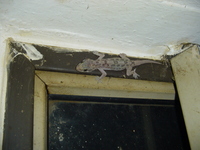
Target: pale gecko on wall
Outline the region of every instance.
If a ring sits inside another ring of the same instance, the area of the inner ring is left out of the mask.
[[[105,58],[103,57],[106,55],[95,51],[92,53],[100,57],[95,60],[89,59],[84,59],[83,62],[78,64],[76,68],[77,71],[82,72],[91,72],[98,69],[102,74],[100,77],[97,77],[97,80],[100,80],[106,76],[108,74],[104,71],[106,70],[119,71],[125,70],[126,68],[126,75],[128,76],[133,75],[133,76],[136,80],[140,75],[139,76],[136,72],[136,67],[133,71],[132,68],[143,64],[151,63],[158,64],[162,64],[160,63],[155,61],[149,60],[131,60],[124,54],[122,53],[118,55],[121,57]]]

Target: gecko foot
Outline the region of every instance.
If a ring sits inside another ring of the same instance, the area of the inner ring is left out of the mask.
[[[94,55],[95,55],[99,56],[98,60],[100,60],[106,55],[101,53],[100,53],[97,51],[92,51]]]
[[[102,82],[101,77],[97,76],[96,75],[95,80],[99,83],[101,83]]]
[[[123,53],[120,53],[119,56],[123,59],[127,59],[127,55]]]
[[[92,51],[93,54],[97,55],[101,54],[97,51]]]
[[[139,79],[137,78],[141,76],[140,75],[136,73],[136,67],[133,71],[133,76],[135,79]]]
[[[119,56],[122,57],[126,57],[128,56],[124,53],[120,53]]]

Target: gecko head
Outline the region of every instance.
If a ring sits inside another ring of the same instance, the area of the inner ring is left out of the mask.
[[[85,59],[84,61],[83,59],[83,63],[79,63],[76,68],[77,71],[82,72],[90,72],[94,70],[92,66],[91,68],[91,61],[93,60],[89,59]]]

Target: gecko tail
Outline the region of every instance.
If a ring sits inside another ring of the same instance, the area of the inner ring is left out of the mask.
[[[134,66],[138,66],[143,64],[147,64],[151,63],[163,65],[161,64],[163,63],[151,60],[135,60],[134,62]]]

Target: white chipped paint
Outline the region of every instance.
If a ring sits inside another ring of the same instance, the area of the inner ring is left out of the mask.
[[[43,58],[43,56],[33,45],[29,44],[19,43],[24,49],[26,52],[27,57],[31,60],[39,60]]]
[[[166,51],[165,55],[173,55],[178,54],[190,48],[196,44],[191,44],[193,43],[189,44],[188,42],[186,46],[185,44],[187,43],[183,43],[181,44],[173,45],[169,45],[167,46],[168,50],[169,51]]]
[[[194,46],[196,46],[199,51],[193,51],[193,56],[198,56],[199,58],[200,52],[200,46],[199,44],[189,43],[181,43],[183,44],[172,45],[168,45],[167,48],[169,49],[167,49],[165,54],[163,55],[173,55],[181,53],[189,49]]]

